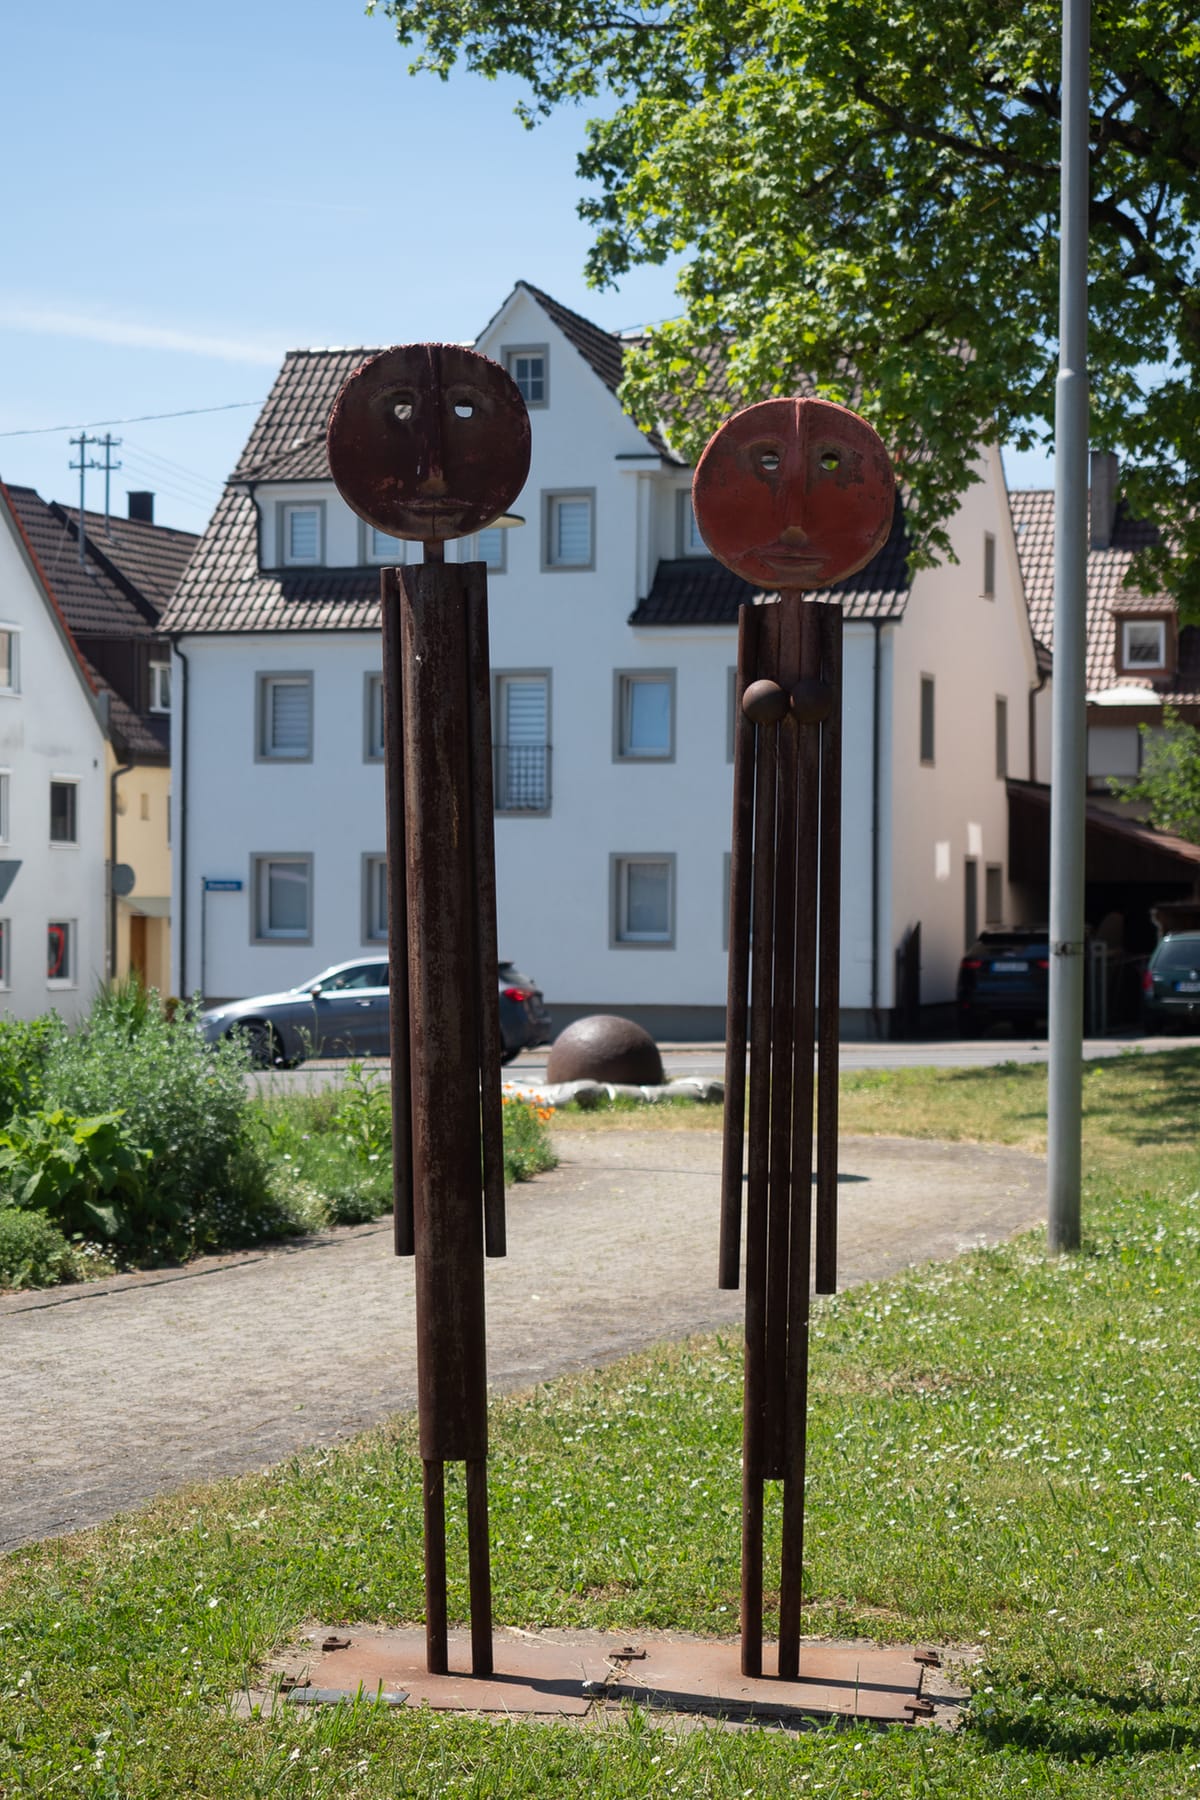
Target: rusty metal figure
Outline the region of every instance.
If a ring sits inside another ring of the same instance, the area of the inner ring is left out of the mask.
[[[432,1673],[448,1672],[444,1464],[465,1462],[472,1673],[484,1677],[493,1671],[486,1471],[487,1439],[483,1257],[505,1254],[486,568],[482,562],[446,565],[443,542],[487,527],[513,503],[529,472],[531,426],[516,385],[498,365],[461,345],[396,346],[371,359],[346,380],[331,411],[327,443],[333,479],[352,510],[381,532],[424,544],[424,564],[381,570],[396,1253],[415,1256],[420,1456],[423,1467],[427,1668]]]
[[[840,875],[842,615],[839,605],[806,603],[798,590],[823,589],[863,567],[887,540],[894,511],[894,476],[883,445],[870,426],[842,406],[809,398],[764,401],[735,415],[711,438],[696,469],[692,493],[700,532],[712,553],[740,576],[779,596],[775,604],[742,605],[739,618],[730,909],[725,1126],[719,1285],[736,1289],[740,1276],[747,1036],[749,1061],[741,1635],[742,1674],[762,1675],[764,1482],[783,1481],[778,1674],[798,1678],[804,1517],[809,1306],[814,1246],[816,1292],[836,1289],[837,1078]],[[814,1016],[817,1036],[814,1222]]]

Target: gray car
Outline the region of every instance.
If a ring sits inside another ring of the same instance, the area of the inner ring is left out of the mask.
[[[256,996],[210,1009],[201,1014],[200,1025],[205,1040],[211,1044],[240,1031],[259,1066],[289,1066],[311,1056],[385,1056],[389,1053],[390,1005],[387,959],[374,957],[337,964],[292,990]],[[509,1060],[523,1048],[550,1041],[550,1021],[539,990],[509,962],[499,964],[499,999],[503,1062]]]
[[[1153,952],[1143,980],[1143,1022],[1147,1030],[1200,1026],[1200,932],[1188,931],[1165,935]]]

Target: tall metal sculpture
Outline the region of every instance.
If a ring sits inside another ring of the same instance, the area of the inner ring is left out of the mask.
[[[816,1291],[835,1291],[837,1232],[837,1118],[841,789],[842,615],[838,604],[805,602],[800,591],[824,589],[865,566],[886,541],[893,521],[895,482],[885,449],[871,426],[844,407],[813,399],[768,400],[734,415],[712,437],[697,466],[693,487],[696,518],[707,547],[728,567],[778,600],[739,608],[730,907],[725,1124],[719,1286],[736,1289],[740,1277],[744,1148],[748,1129],[741,1619],[741,1667],[747,1677],[763,1673],[764,1483],[783,1481],[778,1674],[787,1680],[798,1677],[804,1525],[809,1308],[814,1245]],[[814,1220],[814,1017],[817,1041]],[[747,1038],[749,1042],[749,1116],[746,1124]]]
[[[516,386],[501,367],[461,345],[397,346],[371,359],[346,380],[331,411],[327,443],[332,477],[352,510],[380,532],[424,545],[424,563],[381,570],[396,1253],[415,1256],[419,1434],[423,1472],[427,1669],[434,1674],[448,1671],[444,1463],[465,1462],[472,1672],[485,1677],[493,1668],[486,1467],[487,1439],[483,1257],[505,1255],[486,565],[444,563],[444,542],[488,527],[511,506],[528,476],[530,419]]]

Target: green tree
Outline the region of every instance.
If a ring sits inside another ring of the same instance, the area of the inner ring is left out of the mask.
[[[1130,782],[1110,780],[1110,789],[1122,798],[1138,801],[1148,805],[1152,823],[1159,829],[1200,844],[1200,733],[1169,706],[1163,708],[1163,729],[1139,726],[1142,742],[1142,768],[1137,780]]]
[[[515,75],[528,84],[521,110],[529,123],[563,102],[598,102],[578,168],[587,186],[580,210],[596,229],[587,274],[600,287],[634,264],[683,256],[681,319],[657,328],[631,365],[624,396],[639,420],[665,419],[675,443],[693,455],[735,394],[753,398],[791,390],[800,371],[871,416],[903,466],[915,539],[922,554],[946,549],[945,523],[971,479],[974,447],[992,437],[1024,447],[1051,438],[1057,330],[1060,0],[634,0],[533,0],[519,8],[489,0],[372,0],[422,67],[446,76],[457,61],[486,76]],[[1092,442],[1123,454],[1131,504],[1171,528],[1139,577],[1168,586],[1200,619],[1200,457],[1196,451],[1200,344],[1200,132],[1200,28],[1194,8],[1168,0],[1092,0]]]

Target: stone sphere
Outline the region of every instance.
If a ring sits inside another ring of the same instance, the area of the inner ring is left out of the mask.
[[[644,1029],[628,1019],[610,1015],[592,1015],[579,1020],[563,1030],[552,1045],[547,1065],[546,1078],[549,1085],[581,1080],[637,1086],[659,1086],[664,1080],[662,1060],[656,1043]]]

